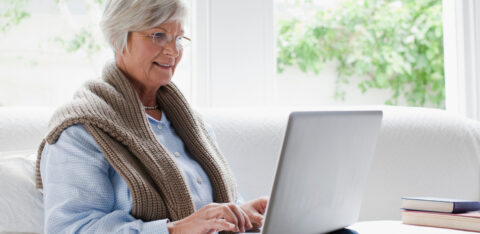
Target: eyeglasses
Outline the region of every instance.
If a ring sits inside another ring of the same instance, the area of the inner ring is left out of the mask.
[[[160,46],[164,46],[165,44],[169,43],[173,40],[173,36],[166,34],[168,33],[160,32],[155,32],[155,33],[148,35],[142,35],[147,37],[151,37],[152,39],[153,44]],[[189,46],[191,42],[191,39],[185,36],[177,36],[175,39],[176,44],[177,48],[183,49]]]

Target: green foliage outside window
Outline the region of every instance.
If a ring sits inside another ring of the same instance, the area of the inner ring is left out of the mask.
[[[54,38],[54,42],[63,47],[68,52],[75,52],[81,50],[86,51],[88,55],[94,55],[102,49],[102,42],[95,38],[91,30],[86,27],[82,27],[71,36],[60,36]],[[0,0],[0,33],[6,33],[11,28],[19,24],[23,20],[31,16],[31,15],[26,9],[31,0]],[[87,0],[84,2],[91,7],[101,8],[105,0],[92,0],[93,5],[89,5]],[[55,2],[59,8],[68,3],[68,0],[55,0]]]
[[[277,40],[278,51],[277,58],[277,69],[280,74],[288,66],[297,66],[304,72],[311,72],[318,74],[326,62],[333,61],[338,61],[335,98],[344,100],[345,96],[342,85],[348,84],[351,76],[365,77],[357,86],[364,92],[373,89],[392,89],[393,95],[384,103],[392,105],[398,104],[399,98],[404,97],[408,104],[414,106],[424,106],[427,102],[444,109],[445,94],[443,56],[442,4],[441,0],[404,0],[400,1],[386,0],[346,0],[341,2],[339,7],[332,10],[326,10],[317,12],[313,20],[306,23],[298,19],[280,19]]]
[[[22,20],[29,17],[31,15],[25,9],[26,5],[31,1],[29,0],[0,0],[0,33],[4,33],[12,27],[19,24]]]
[[[56,37],[53,41],[65,49],[66,52],[72,53],[77,51],[82,50],[86,51],[89,56],[93,56],[102,49],[102,41],[97,39],[87,27],[82,27],[79,31],[73,34],[73,36],[63,37]]]
[[[97,54],[105,45],[104,41],[95,36],[91,28],[95,25],[89,25],[82,27],[72,35],[55,37],[54,42],[64,48],[66,52],[73,53],[79,51],[85,51],[88,56],[93,56]],[[88,0],[85,0],[85,4],[90,8],[100,8],[103,6],[104,0],[93,0],[90,5]],[[66,0],[56,0],[56,2],[59,7],[66,4]]]
[[[31,1],[29,0],[0,0],[0,35],[5,33],[14,26],[18,25],[21,21],[31,16],[25,9],[26,5]],[[0,100],[0,107],[4,105]]]

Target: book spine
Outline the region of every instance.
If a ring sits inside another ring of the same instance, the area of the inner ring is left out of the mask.
[[[453,206],[453,210],[452,213],[464,213],[466,212],[480,210],[480,203],[478,202],[454,202]]]

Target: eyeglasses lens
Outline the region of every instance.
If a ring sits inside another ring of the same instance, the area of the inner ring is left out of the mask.
[[[170,36],[165,33],[161,32],[157,32],[152,36],[153,42],[153,43],[157,45],[162,46],[171,41],[172,40],[171,36]],[[176,43],[177,47],[181,48],[185,48],[188,44],[188,40],[183,37],[184,36],[180,36],[176,38]]]

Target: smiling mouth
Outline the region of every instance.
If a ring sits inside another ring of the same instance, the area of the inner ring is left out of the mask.
[[[173,66],[172,65],[168,64],[162,64],[155,62],[152,63],[161,68],[167,69],[169,69]]]

